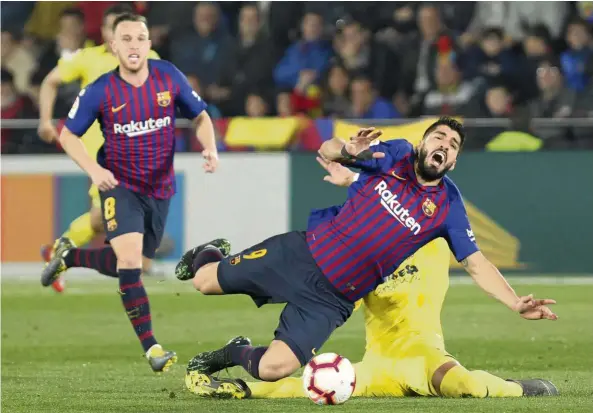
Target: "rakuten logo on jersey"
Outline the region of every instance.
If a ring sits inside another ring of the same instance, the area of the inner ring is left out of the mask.
[[[149,120],[138,122],[133,122],[126,124],[114,124],[114,133],[119,134],[124,134],[130,137],[134,137],[139,136],[150,133],[155,132],[163,128],[171,125],[171,118],[168,116],[164,118],[155,119],[151,118],[147,119]]]
[[[421,226],[416,222],[415,218],[410,216],[409,210],[403,207],[397,199],[398,195],[393,193],[389,190],[386,181],[381,181],[374,189],[381,196],[381,205],[395,218],[405,227],[407,228],[416,235],[421,231]]]

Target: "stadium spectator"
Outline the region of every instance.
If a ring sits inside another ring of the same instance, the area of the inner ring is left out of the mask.
[[[464,74],[466,78],[471,79],[478,76],[482,77],[488,81],[497,78],[502,77],[510,80],[513,76],[518,64],[517,59],[512,52],[504,46],[504,32],[499,28],[486,28],[482,34],[478,47],[471,48],[465,55],[463,59]]]
[[[274,70],[274,79],[278,87],[285,89],[294,89],[298,85],[307,87],[316,84],[320,79],[324,71],[328,66],[331,55],[331,49],[326,41],[322,38],[323,32],[323,21],[321,16],[315,13],[310,12],[305,15],[302,22],[302,38],[287,49],[283,57]]]
[[[466,81],[462,80],[462,75],[454,59],[450,58],[438,59],[436,74],[436,85],[426,94],[423,104],[423,115],[458,115],[463,116],[476,108],[479,89],[480,80]]]
[[[77,6],[77,2],[71,1],[35,1],[34,4],[34,8],[25,26],[25,33],[41,42],[50,41],[55,38],[59,30],[58,23],[63,10]]]
[[[575,106],[576,98],[576,93],[565,86],[564,79],[560,67],[559,61],[553,57],[542,59],[537,70],[537,84],[540,91],[539,97],[532,101],[530,106],[532,118],[567,118],[571,117]],[[569,128],[563,127],[546,126],[534,129],[535,135],[545,140],[561,140],[567,136]]]
[[[162,2],[152,1],[146,3],[147,8],[142,14],[146,16],[149,26],[149,31],[153,49],[164,59],[170,60],[169,42],[174,33],[182,33],[192,29],[192,15],[194,6],[193,2],[176,2],[174,7],[168,2]]]
[[[345,67],[335,63],[329,70],[325,80],[322,102],[323,115],[327,117],[336,118],[341,118],[346,117],[350,109],[349,92],[349,82],[350,84],[349,74]]]
[[[359,75],[352,80],[350,91],[351,99],[351,107],[348,117],[354,119],[387,119],[400,118],[401,116],[389,101],[380,96],[374,86],[371,79],[364,75]]]
[[[274,70],[274,80],[280,91],[280,95],[288,95],[292,113],[303,113],[314,117],[320,115],[320,91],[318,85],[329,63],[331,55],[331,49],[329,45],[323,38],[323,19],[319,14],[308,12],[304,17],[302,23],[302,38],[287,49],[283,57]],[[279,99],[286,101],[285,96]]]
[[[58,60],[62,57],[68,58],[74,54],[78,49],[88,47],[94,46],[94,42],[86,37],[84,22],[84,15],[81,10],[74,8],[70,9],[66,9],[62,12],[59,23],[60,29],[55,40],[49,43],[45,49],[40,55],[38,69],[46,76],[53,68],[57,66]]]
[[[1,116],[2,119],[29,119],[38,117],[31,100],[26,96],[18,92],[15,84],[13,75],[7,69],[2,69],[0,74]],[[14,129],[2,128],[1,133],[1,141],[2,153],[13,153],[28,152],[32,149],[31,146],[37,139],[34,131],[23,129]]]
[[[382,2],[379,11],[380,30],[375,34],[375,39],[395,49],[400,46],[405,36],[417,32],[416,17],[419,2]]]
[[[569,49],[561,54],[561,58],[562,70],[565,78],[566,86],[578,92],[584,91],[588,85],[589,77],[586,72],[586,68],[593,58],[593,49],[589,24],[583,20],[578,18],[571,21],[568,26],[566,35],[566,39]]]
[[[525,57],[521,63],[515,70],[519,77],[519,81],[516,87],[517,89],[516,93],[519,101],[529,101],[537,97],[539,93],[536,81],[536,72],[542,60],[547,58],[553,54],[552,39],[549,31],[545,25],[535,25],[527,30],[526,36],[522,40],[522,49]]]
[[[217,4],[209,2],[198,2],[194,8],[193,23],[193,29],[172,36],[170,48],[171,60],[182,72],[195,74],[198,78],[205,93],[210,85],[218,81],[224,66],[229,60],[228,53],[232,45],[232,39],[221,21],[220,10]]]
[[[406,46],[402,49],[400,58],[402,63],[400,82],[396,99],[398,109],[403,110],[406,115],[418,115],[421,111],[423,97],[435,84],[434,74],[437,66],[437,59],[444,58],[455,52],[455,45],[452,37],[442,23],[438,7],[430,4],[424,4],[419,8],[417,21],[419,33],[406,42]]]
[[[103,43],[102,31],[103,17],[106,10],[120,2],[114,1],[77,1],[77,7],[82,11],[86,21],[84,23],[87,36],[97,44]]]
[[[2,4],[1,21],[1,26],[3,30],[14,31],[23,29],[31,14],[35,6],[35,2],[20,1],[18,2],[6,2]]]
[[[356,20],[350,19],[345,22],[340,31],[334,38],[334,50],[336,54],[336,62],[346,68],[351,76],[362,72],[370,78],[382,97],[391,99],[398,86],[398,66],[397,56],[385,45],[373,39],[371,31]]]
[[[302,22],[302,17],[304,13],[304,2],[288,2],[270,1],[266,13],[267,17],[266,22],[266,27],[271,40],[274,45],[273,52],[275,61],[279,61],[284,54],[285,50],[299,38],[299,33]],[[262,11],[262,3],[267,3],[259,1],[258,6]]]
[[[259,94],[252,93],[247,96],[245,103],[245,112],[248,117],[264,117],[270,114],[269,108],[269,104],[263,96]]]
[[[282,117],[286,117],[294,115],[294,111],[291,100],[291,95],[288,93],[278,93],[276,100],[276,109],[278,116]]]
[[[28,92],[30,77],[36,68],[37,64],[32,54],[20,45],[19,38],[16,33],[7,31],[2,31],[1,36],[1,66],[13,75],[14,85],[19,93],[24,94]]]
[[[272,75],[274,64],[273,57],[270,52],[271,44],[268,38],[261,30],[261,22],[258,7],[254,4],[247,4],[241,8],[239,19],[239,26],[238,35],[229,54],[229,62],[224,65],[219,82],[215,82],[206,89],[206,96],[209,101],[216,103],[226,116],[236,116],[245,114],[246,97],[256,90],[265,95],[265,101],[274,93]]]

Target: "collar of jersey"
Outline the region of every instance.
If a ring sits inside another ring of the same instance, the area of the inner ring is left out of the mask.
[[[130,86],[134,88],[136,88],[136,87],[132,85],[130,84],[121,77],[119,71],[119,64],[113,71],[114,75],[121,81]],[[150,59],[147,59],[148,68],[149,72],[149,75],[146,81],[148,81],[149,78],[153,76],[152,64],[151,63]],[[141,86],[137,88],[143,87]]]

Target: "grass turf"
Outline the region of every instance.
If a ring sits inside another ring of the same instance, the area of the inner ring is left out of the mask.
[[[201,297],[187,285],[174,281],[146,280],[151,300],[155,335],[166,347],[177,351],[181,361],[164,375],[153,375],[142,356],[140,347],[123,312],[115,280],[84,281],[73,279],[66,294],[58,295],[36,283],[2,280],[2,412],[11,412],[278,412],[318,411],[309,400],[262,400],[228,401],[198,399],[185,390],[183,382],[185,363],[197,352],[218,347],[235,335],[248,335],[259,345],[271,340],[281,306],[268,306],[258,310],[246,297]],[[447,409],[457,412],[591,412],[593,396],[593,331],[591,322],[593,289],[592,285],[517,285],[518,292],[556,298],[558,322],[526,322],[485,296],[474,285],[456,285],[451,287],[443,313],[444,328],[448,350],[470,369],[483,369],[504,377],[520,378],[539,377],[551,379],[559,388],[562,395],[556,398],[523,399],[448,399],[424,398],[392,399],[353,399],[344,405],[332,409],[347,412],[371,409],[375,412],[441,412]],[[361,314],[356,313],[346,325],[338,330],[324,347],[325,351],[337,351],[355,361],[361,357],[364,349],[364,334]]]

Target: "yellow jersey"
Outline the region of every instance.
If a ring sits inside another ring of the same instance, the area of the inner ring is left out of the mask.
[[[449,273],[450,251],[447,243],[442,237],[426,245],[402,263],[386,282],[380,285],[363,299],[366,337],[366,354],[370,353],[379,356],[392,357],[410,337],[421,335],[438,347],[445,348],[440,318],[441,309],[449,286]]]
[[[114,69],[118,66],[118,60],[108,49],[105,44],[99,46],[82,49],[70,56],[62,58],[58,61],[58,71],[60,78],[63,83],[67,83],[78,80],[81,82],[81,87],[85,87],[96,80],[102,75]],[[103,144],[104,139],[98,123],[95,121],[84,136],[81,138],[90,156],[95,158],[98,151]],[[160,59],[159,55],[154,51],[150,50],[148,58],[153,59]]]

